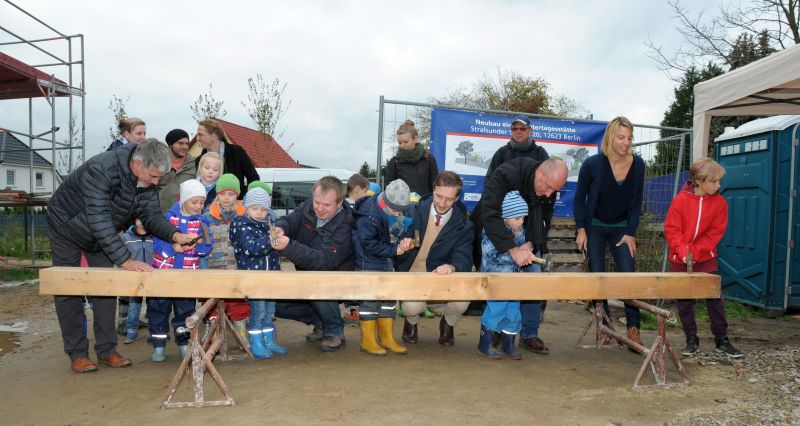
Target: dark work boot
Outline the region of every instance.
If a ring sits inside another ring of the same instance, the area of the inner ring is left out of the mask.
[[[406,343],[414,344],[418,343],[418,331],[416,323],[413,325],[409,323],[407,319],[404,321],[404,325],[402,335],[402,340]]]
[[[503,358],[503,353],[495,349],[492,344],[492,340],[494,333],[489,329],[482,325],[481,324],[480,338],[477,350],[478,355],[491,359],[499,359]]]
[[[727,336],[715,336],[716,352],[723,353],[731,358],[738,358],[743,357],[743,354],[731,344]]]
[[[687,343],[685,348],[681,350],[681,355],[688,356],[693,356],[698,352],[699,348],[699,338],[696,336],[687,336],[686,341]]]
[[[438,343],[445,346],[453,346],[454,342],[454,327],[449,325],[446,321],[444,316],[442,316],[439,327],[440,333]]]

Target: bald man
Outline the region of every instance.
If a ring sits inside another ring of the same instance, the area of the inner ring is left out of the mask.
[[[565,185],[568,174],[567,166],[563,160],[555,158],[540,162],[529,158],[518,158],[502,164],[494,171],[485,185],[480,205],[480,217],[486,235],[500,252],[508,252],[516,264],[521,268],[531,265],[531,255],[541,256],[549,251],[546,242],[547,233],[554,210],[554,195]],[[516,247],[513,235],[506,227],[501,216],[503,199],[507,193],[514,190],[519,191],[528,206],[528,214],[524,223],[526,243]],[[520,345],[535,353],[546,354],[549,350],[538,336],[538,330],[541,320],[541,304],[538,300],[529,302],[539,306],[538,313],[524,319]]]

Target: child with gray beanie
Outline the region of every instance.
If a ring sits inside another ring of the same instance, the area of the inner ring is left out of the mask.
[[[369,271],[393,271],[391,263],[395,256],[401,255],[413,247],[413,241],[408,234],[412,220],[404,215],[411,205],[409,187],[403,180],[397,179],[388,184],[384,192],[374,196],[361,198],[355,204],[356,227],[353,238],[354,242],[356,270]],[[387,350],[396,353],[404,354],[408,351],[393,338],[393,324],[396,313],[397,301],[365,301],[360,304],[358,309],[361,332],[361,349],[372,355],[385,355]]]
[[[270,216],[271,198],[264,188],[257,187],[248,191],[243,200],[245,215],[236,217],[230,227],[230,242],[233,246],[238,270],[255,270],[276,271],[280,270],[279,253],[271,246],[270,231],[273,225]],[[282,355],[287,352],[286,348],[277,345],[275,338],[275,328],[272,320],[275,313],[275,300],[257,300],[249,299],[250,315],[248,322],[248,332],[250,339],[250,347],[254,357],[261,359],[270,358],[274,355]]]

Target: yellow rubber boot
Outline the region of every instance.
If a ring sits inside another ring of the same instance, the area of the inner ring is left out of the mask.
[[[393,326],[394,318],[378,318],[378,327],[380,339],[380,346],[394,353],[401,354],[407,354],[407,348],[399,344],[393,337]]]
[[[360,343],[361,350],[373,355],[385,355],[386,351],[377,343],[376,326],[377,328],[376,320],[360,320],[359,322],[361,330],[361,345]]]

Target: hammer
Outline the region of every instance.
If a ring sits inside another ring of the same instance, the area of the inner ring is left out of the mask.
[[[690,252],[687,252],[686,260],[687,272],[692,274],[693,270],[693,257],[691,251],[689,251]]]
[[[551,272],[552,264],[552,253],[546,253],[543,259],[534,255],[531,256],[530,261],[541,264],[544,272]]]

